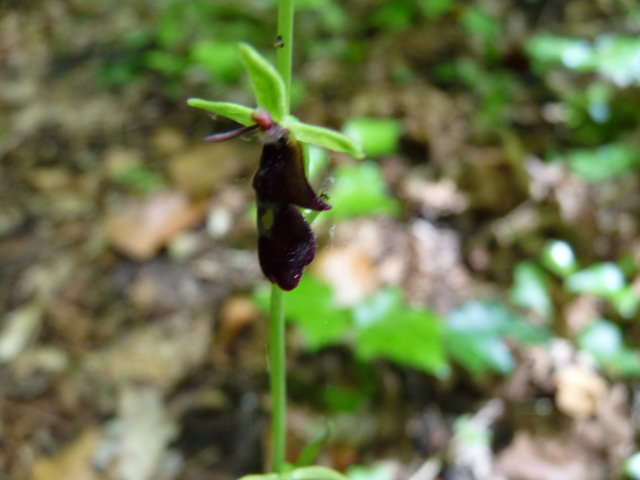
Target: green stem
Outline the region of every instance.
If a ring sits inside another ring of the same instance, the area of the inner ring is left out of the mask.
[[[276,284],[272,286],[269,328],[270,385],[272,406],[272,471],[282,475],[285,465],[286,443],[286,361],[285,338],[284,293]],[[293,0],[279,0],[278,7],[278,34],[281,38],[283,44],[277,49],[276,60],[277,69],[285,83],[286,115],[290,110],[290,92],[292,65],[294,7]]]
[[[294,11],[293,0],[279,0],[278,5],[278,34],[282,40],[282,46],[277,49],[276,58],[276,63],[277,69],[284,81],[285,85],[286,113],[290,113],[290,98],[292,67],[293,35]]]
[[[277,285],[272,284],[271,303],[269,326],[270,385],[272,406],[272,470],[278,474],[282,473],[285,462],[286,444],[286,363],[285,340],[284,297],[284,293]]]

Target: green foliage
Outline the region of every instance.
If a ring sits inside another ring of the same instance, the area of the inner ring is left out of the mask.
[[[323,387],[321,393],[321,398],[324,405],[332,412],[356,412],[366,400],[370,392],[359,389],[341,387],[336,385],[328,384]]]
[[[346,153],[356,158],[361,158],[364,156],[361,148],[348,137],[333,130],[326,128],[297,121],[293,117],[288,117],[283,121],[283,125],[291,131],[295,138],[302,142],[308,143],[335,151]]]
[[[619,326],[605,319],[595,319],[580,335],[578,341],[580,348],[592,354],[598,362],[612,373],[619,375],[634,376],[640,376],[640,357],[637,352],[625,346],[622,332]]]
[[[238,40],[256,42],[272,36],[273,24],[265,19],[263,14],[267,12],[267,4],[254,4],[246,0],[239,0],[235,2],[213,2],[206,0],[193,0],[186,2],[179,0],[158,0],[149,4],[149,8],[144,11],[129,10],[133,14],[138,13],[139,18],[131,20],[137,23],[137,29],[126,35],[114,46],[114,53],[105,56],[105,60],[96,73],[99,81],[110,86],[122,86],[148,76],[151,71],[161,76],[166,93],[173,97],[181,94],[185,84],[194,80],[207,82],[218,86],[236,83],[242,72],[242,62],[235,52]]]
[[[240,52],[243,62],[250,77],[252,88],[258,107],[263,108],[269,112],[272,117],[276,122],[281,122],[287,111],[287,103],[285,89],[285,85],[281,77],[274,67],[252,47],[247,44],[240,44]]]
[[[331,190],[330,199],[333,209],[322,217],[340,220],[354,217],[379,214],[384,215],[397,215],[400,211],[400,205],[398,201],[389,196],[387,188],[379,168],[374,162],[363,162],[355,165],[346,165],[338,167],[334,173],[335,182]]]
[[[304,467],[292,469],[281,474],[274,473],[264,474],[254,474],[243,476],[238,480],[348,480],[348,478],[336,471],[323,466],[310,466],[308,467]]]
[[[623,273],[616,264],[609,262],[604,262],[584,269],[573,274],[566,279],[566,286],[569,291],[589,294],[605,298],[611,298],[611,296],[624,287],[625,281]]]
[[[209,74],[211,78],[216,79],[226,84],[230,84],[237,81],[243,70],[243,66],[237,54],[237,43],[228,41],[203,40],[193,44],[190,49],[190,59],[192,64],[199,65]],[[166,52],[162,52],[170,58],[175,58]]]
[[[385,30],[400,30],[405,29],[413,23],[414,17],[414,4],[413,0],[396,0],[392,2],[382,2],[381,6],[373,13],[371,20],[374,25]]]
[[[430,19],[436,19],[449,12],[452,8],[454,4],[454,0],[418,0],[418,7],[425,16]]]
[[[502,32],[501,22],[480,8],[476,7],[469,7],[464,10],[460,20],[462,27],[474,36],[478,37],[487,43],[496,43]]]
[[[293,136],[301,141],[318,145],[323,147],[350,154],[356,157],[362,157],[361,149],[348,137],[333,130],[300,122],[292,116],[286,114],[286,103],[284,82],[273,66],[253,48],[246,44],[240,44],[240,55],[249,74],[257,105],[267,110],[275,121],[282,121],[282,125],[290,130]],[[251,117],[253,109],[242,105],[230,102],[211,101],[197,98],[191,98],[186,101],[189,106],[202,109],[209,112],[225,116],[243,125],[250,125],[254,123]]]
[[[566,277],[576,271],[578,267],[573,250],[568,243],[560,240],[550,240],[544,247],[541,257],[541,262],[545,267],[558,276],[562,278]]]
[[[614,143],[591,149],[579,149],[569,150],[565,155],[569,165],[573,171],[587,180],[592,181],[601,181],[621,176],[640,165],[640,155],[636,146],[624,143]]]
[[[370,157],[378,157],[395,153],[397,151],[399,139],[401,134],[401,125],[397,120],[389,119],[355,118],[348,121],[344,128],[344,133],[360,145],[365,154]]]
[[[531,310],[537,313],[544,318],[548,318],[553,312],[553,307],[549,293],[548,286],[548,279],[546,273],[535,263],[531,261],[524,261],[517,265],[514,272],[514,282],[511,291],[511,298],[514,304]]]
[[[447,317],[445,339],[447,349],[455,360],[476,376],[490,370],[505,374],[513,370],[514,360],[505,342],[505,337],[512,338],[523,343],[536,343],[545,341],[549,335],[545,330],[535,326],[513,313],[497,302],[491,301],[476,301],[467,304],[451,312]]]
[[[640,38],[633,36],[609,34],[600,36],[592,42],[582,39],[545,35],[534,36],[526,46],[528,53],[538,64],[542,68],[555,64],[561,64],[570,69],[580,72],[596,72],[620,87],[627,87],[633,85],[640,85],[640,64],[638,60],[638,52],[640,48]]]
[[[197,108],[229,118],[234,121],[245,126],[250,125],[254,123],[251,117],[253,109],[245,106],[230,102],[212,101],[196,98],[189,98],[186,103],[192,107]]]
[[[137,165],[127,169],[117,175],[115,179],[116,182],[139,193],[148,193],[156,191],[165,185],[165,180],[161,174],[146,167],[141,165]]]
[[[287,318],[297,325],[307,348],[313,351],[339,342],[344,336],[351,323],[351,316],[349,312],[335,304],[333,293],[328,285],[319,281],[310,275],[305,275],[296,289],[287,293],[285,310]],[[256,291],[256,299],[259,306],[266,311],[268,307],[269,297],[269,288]]]
[[[480,128],[486,131],[492,131],[505,126],[508,119],[506,113],[516,86],[516,81],[511,73],[501,69],[488,68],[471,59],[461,59],[455,63],[453,73],[465,86],[475,92],[480,99],[477,112],[474,116],[474,123]]]
[[[400,364],[416,368],[442,376],[449,372],[444,353],[442,338],[442,324],[435,315],[427,311],[408,307],[402,300],[402,293],[398,290],[382,290],[375,296],[357,306],[353,312],[356,335],[354,350],[357,356],[363,360],[370,360],[376,358],[386,358]]]
[[[630,457],[626,460],[624,464],[624,468],[625,474],[634,480],[640,480],[640,452],[636,452]]]
[[[372,466],[367,466],[355,465],[350,467],[347,472],[347,477],[351,480],[393,480],[395,477],[392,467],[387,464],[379,464]]]
[[[607,300],[617,309],[620,315],[626,318],[630,318],[636,314],[640,305],[640,301],[634,291],[632,286],[628,284],[622,271],[618,265],[610,262],[606,262],[597,264],[575,273],[568,277],[565,282],[566,288],[572,292],[588,294]]]
[[[514,360],[504,339],[509,338],[525,344],[545,341],[549,335],[545,329],[533,325],[496,302],[473,302],[459,308],[443,319],[426,309],[410,307],[402,299],[401,291],[394,289],[382,290],[372,297],[350,308],[342,308],[335,305],[333,293],[328,285],[306,274],[297,289],[287,294],[286,317],[298,327],[307,348],[313,351],[327,346],[346,344],[351,346],[356,358],[365,361],[381,358],[443,377],[449,374],[449,361],[454,360],[475,375],[491,371],[508,374],[513,368]],[[257,304],[266,311],[268,301],[268,291],[260,289],[256,294]],[[349,396],[346,404],[356,405],[359,399]]]
[[[628,139],[633,137],[625,133],[634,129],[637,121],[637,102],[623,97],[624,89],[640,85],[640,66],[638,54],[640,50],[640,41],[637,37],[609,34],[590,40],[543,34],[532,37],[524,46],[536,69],[544,76],[551,68],[560,67],[579,74],[583,77],[593,77],[591,82],[585,89],[584,82],[577,77],[568,77],[568,82],[559,83],[552,80],[552,76],[548,75],[550,87],[558,90],[563,106],[563,122],[571,131],[571,141],[583,148],[573,148],[551,155],[550,159],[564,159],[573,171],[587,180],[595,182],[616,178],[636,169],[640,162],[636,143]]]

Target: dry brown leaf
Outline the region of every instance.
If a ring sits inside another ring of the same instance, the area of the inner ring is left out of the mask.
[[[607,395],[607,385],[603,378],[594,372],[578,365],[570,365],[560,370],[556,375],[556,381],[557,389],[555,399],[558,409],[567,415],[573,418],[584,418],[595,414],[599,405]]]
[[[100,434],[98,430],[94,428],[90,428],[84,432],[72,443],[52,457],[37,459],[34,464],[32,472],[34,480],[99,480],[100,476],[92,467],[92,458],[98,444]]]
[[[106,367],[108,374],[118,383],[141,382],[169,389],[193,368],[203,362],[207,354],[211,333],[211,321],[207,315],[203,314],[194,318],[177,316],[167,321],[152,324],[132,331],[106,353]]]
[[[509,446],[499,454],[496,463],[497,473],[503,475],[510,480],[603,480],[607,478],[604,473],[603,468],[594,457],[587,452],[579,449],[578,445],[564,439],[542,438],[535,438],[527,433],[519,432]]]
[[[324,249],[319,254],[313,265],[313,270],[323,279],[332,286],[335,296],[336,303],[343,306],[350,306],[358,303],[375,292],[378,284],[374,265],[370,257],[366,252],[359,248],[346,246]]]
[[[208,196],[219,187],[234,180],[239,175],[243,162],[237,151],[232,145],[223,143],[213,145],[204,143],[195,146],[186,151],[178,153],[169,160],[169,170],[172,181],[180,190],[193,197]]]
[[[168,191],[161,191],[144,198],[133,198],[121,208],[108,216],[106,220],[106,230],[109,241],[118,250],[136,260],[146,260],[152,257],[179,233],[201,221],[206,214],[207,201],[192,201],[183,193]]]

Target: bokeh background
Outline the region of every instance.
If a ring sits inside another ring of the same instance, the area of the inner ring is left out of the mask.
[[[640,8],[634,0],[347,0],[301,0],[297,2],[293,95],[294,113],[303,121],[342,130],[362,142],[367,158],[361,161],[311,148],[312,181],[335,208],[314,223],[321,249],[300,286],[288,295],[289,459],[316,462],[343,471],[356,480],[434,479],[585,480],[638,478],[639,278]],[[230,121],[188,108],[184,101],[191,96],[251,104],[253,100],[236,45],[243,40],[273,59],[277,5],[266,0],[3,1],[0,7],[0,480],[225,480],[268,469],[269,436],[265,310],[269,290],[256,262],[252,178],[260,153],[259,140],[202,143],[203,136],[235,127]]]

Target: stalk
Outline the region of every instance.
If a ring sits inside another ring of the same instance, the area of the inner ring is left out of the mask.
[[[272,470],[278,474],[282,474],[285,466],[286,442],[286,362],[285,339],[284,292],[274,283],[272,287],[269,326],[270,385],[272,406]],[[288,114],[290,109],[290,92],[292,64],[293,30],[294,11],[293,0],[279,0],[278,7],[278,35],[282,38],[283,45],[277,49],[276,58],[277,69],[285,84],[286,113]]]
[[[278,0],[278,19],[277,34],[282,38],[282,46],[276,50],[276,67],[285,84],[286,113],[290,113],[290,97],[292,69],[293,34],[294,12],[293,0]]]
[[[284,293],[277,285],[273,284],[271,294],[271,302],[269,326],[270,385],[272,409],[272,469],[275,473],[282,474],[285,463],[286,443],[286,368],[284,302]]]

